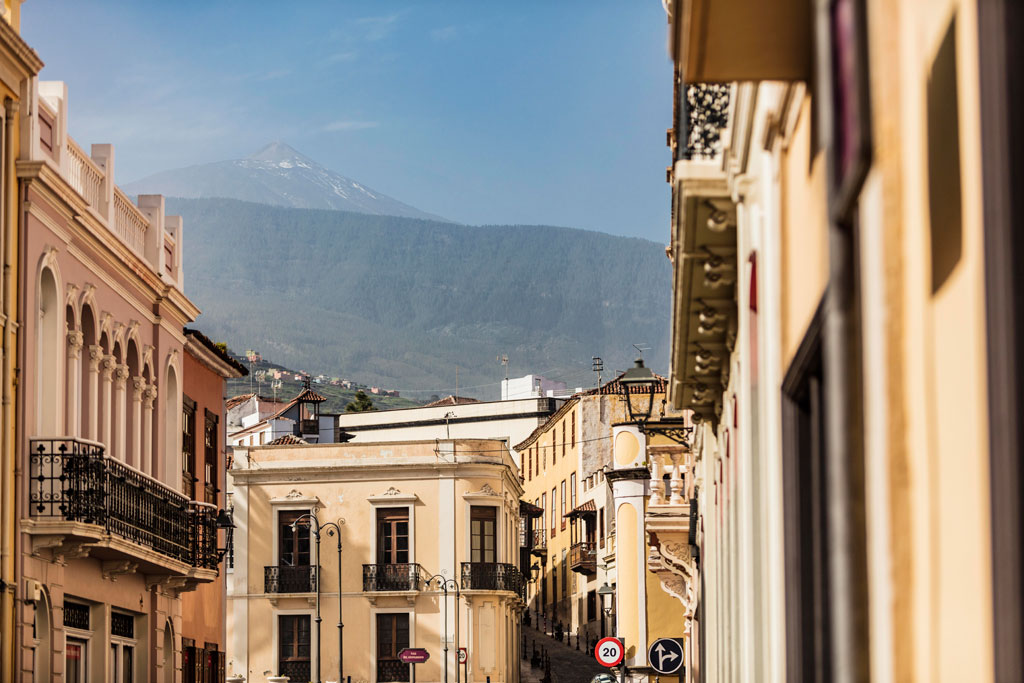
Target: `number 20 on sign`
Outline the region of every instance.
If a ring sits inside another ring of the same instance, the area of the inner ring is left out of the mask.
[[[624,645],[621,639],[611,637],[607,637],[598,641],[595,647],[594,656],[598,663],[606,667],[613,667],[618,665],[622,662],[624,655]]]

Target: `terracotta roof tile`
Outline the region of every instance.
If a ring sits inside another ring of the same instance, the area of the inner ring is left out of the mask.
[[[481,401],[477,399],[469,397],[457,397],[453,395],[448,396],[427,404],[422,407],[432,407],[449,406],[469,404],[480,403]]]
[[[308,442],[300,437],[290,434],[285,434],[268,443],[267,445],[308,445]]]

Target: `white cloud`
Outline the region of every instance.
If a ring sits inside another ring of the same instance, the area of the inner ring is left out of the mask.
[[[399,13],[394,13],[387,15],[365,17],[357,19],[355,23],[364,29],[363,38],[367,41],[378,41],[390,34],[399,18]]]
[[[445,27],[432,30],[430,34],[431,39],[436,42],[446,42],[456,37],[458,33],[458,29],[455,25],[445,26]]]
[[[380,122],[371,121],[337,120],[327,124],[323,128],[324,131],[331,132],[336,132],[360,130],[378,127]]]

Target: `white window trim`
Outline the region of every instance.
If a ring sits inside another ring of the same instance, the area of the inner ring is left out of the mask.
[[[409,564],[416,564],[416,538],[415,507],[420,498],[415,494],[404,494],[392,488],[386,493],[367,497],[367,501],[371,504],[373,510],[372,515],[372,531],[370,541],[370,553],[371,563],[377,563],[377,512],[379,508],[406,508],[409,522]],[[374,622],[374,632],[376,627]]]
[[[91,669],[94,665],[92,658],[94,654],[93,641],[94,632],[77,629],[72,627],[63,626],[64,636],[64,670],[66,673],[67,643],[69,638],[85,642],[85,671],[86,681],[91,680],[92,673]],[[105,658],[106,654],[104,651],[103,655]],[[78,683],[69,681],[68,683]],[[90,612],[92,607],[90,604]]]
[[[376,678],[378,666],[377,651],[377,627],[376,616],[379,614],[408,614],[409,618],[409,648],[416,648],[416,610],[408,607],[388,608],[370,607],[370,640],[371,662],[371,683],[378,683]]]

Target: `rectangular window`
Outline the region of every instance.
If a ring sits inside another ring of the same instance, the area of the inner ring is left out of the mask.
[[[547,453],[547,446],[538,446],[541,450],[542,454],[542,466],[544,471],[546,471],[547,467],[546,457]]]
[[[541,497],[539,502],[542,509],[542,521],[541,528],[542,530],[547,529],[548,508],[547,507],[547,493],[543,493]]]
[[[204,437],[204,463],[205,485],[205,502],[216,505],[219,491],[218,484],[218,428],[219,416],[207,410],[205,414]]]
[[[496,514],[497,508],[490,506],[471,506],[471,563],[496,563]]]
[[[410,553],[409,512],[408,508],[377,508],[377,564],[405,564],[410,562],[409,557]]]
[[[550,534],[552,538],[555,536],[556,524],[556,508],[557,510],[556,501],[557,497],[555,488],[551,488],[550,511]]]
[[[567,565],[567,549],[562,548],[561,565],[563,567],[562,596],[564,598],[568,596],[569,583],[572,575],[564,569]]]
[[[88,678],[87,645],[87,640],[68,637],[66,641],[65,650],[65,680],[69,683],[87,683]]]
[[[597,620],[597,608],[596,591],[592,590],[587,593],[586,612],[586,616],[588,623]]]
[[[575,411],[573,411],[571,415],[571,446],[574,450],[576,446],[576,424]]]
[[[397,682],[405,682],[410,680],[409,673],[409,665],[401,662],[398,658],[398,653],[409,646],[409,616],[406,612],[401,614],[377,614],[376,618],[377,640],[377,675],[376,679],[378,683]]]
[[[561,513],[560,517],[561,525],[561,529],[565,531],[566,525],[566,481],[562,479],[560,486],[561,500],[561,508],[560,506]]]
[[[195,483],[199,480],[195,477],[196,467],[195,457],[196,451],[196,442],[195,425],[196,403],[186,396],[183,396],[182,437],[182,483],[183,493],[190,499],[194,498],[195,490]]]
[[[605,528],[604,507],[598,509],[598,544],[600,548],[604,548],[605,536]]]
[[[570,476],[570,485],[571,505],[571,509],[576,509],[577,505],[577,481],[576,474],[574,471]]]
[[[564,459],[566,452],[566,423],[567,422],[563,421],[561,427],[561,454]]]
[[[527,480],[532,480],[532,466],[531,462],[532,450],[528,449],[526,453],[526,464],[525,471],[526,469]]]
[[[307,567],[311,564],[309,523],[308,518],[298,522],[297,528],[293,531],[292,524],[303,515],[308,514],[309,510],[293,510],[289,511],[281,511],[278,516],[279,524],[279,549],[278,562],[280,566]]]
[[[292,680],[303,681],[311,681],[311,662],[310,615],[279,615],[279,634],[278,675],[287,676]]]
[[[533,449],[534,468],[534,472],[535,476],[539,475],[540,469],[540,463],[539,450],[538,445],[535,445]]]

